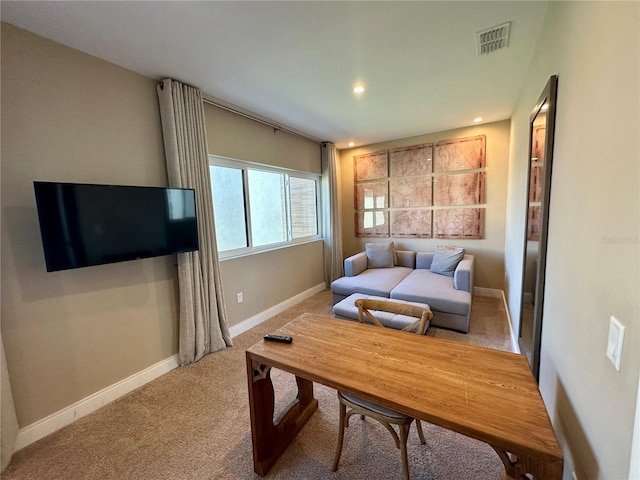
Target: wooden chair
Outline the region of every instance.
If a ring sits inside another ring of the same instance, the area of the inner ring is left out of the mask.
[[[340,404],[340,421],[338,442],[332,472],[337,470],[343,445],[344,431],[348,426],[349,420],[352,415],[359,414],[363,419],[366,415],[380,422],[392,434],[397,448],[400,449],[403,468],[403,480],[409,480],[408,462],[406,445],[409,431],[413,418],[345,392],[337,391]],[[391,301],[382,300],[360,299],[355,302],[359,312],[359,322],[364,324],[366,316],[374,325],[385,328],[371,311],[383,311],[416,318],[418,319],[401,330],[406,331],[413,331],[419,334],[425,334],[433,314],[428,306],[423,307]],[[421,444],[426,444],[420,420],[415,419]],[[398,425],[398,432],[391,426]]]
[[[433,314],[428,306],[421,307],[414,305],[388,300],[360,299],[355,301],[355,305],[358,309],[360,323],[365,323],[365,316],[376,326],[384,327],[384,325],[375,317],[371,311],[382,311],[404,316],[417,318],[417,320],[403,328],[402,331],[414,332],[422,335],[426,332]]]

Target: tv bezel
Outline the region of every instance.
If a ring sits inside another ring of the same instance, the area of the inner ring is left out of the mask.
[[[83,183],[79,182],[67,182],[45,181],[37,180],[33,182],[37,214],[44,257],[47,272],[63,271],[124,262],[135,260],[160,257],[190,252],[199,250],[200,243],[197,214],[196,193],[194,188],[186,188],[154,186],[115,184]],[[97,187],[116,188],[126,188],[169,191],[172,190],[189,191],[193,192],[195,214],[196,243],[195,248],[184,248],[172,250],[166,253],[162,252],[155,252],[145,255],[132,254],[124,258],[120,258],[112,260],[96,262],[90,262],[86,264],[61,268],[55,266],[52,257],[55,253],[50,250],[45,233],[46,228],[42,227],[44,222],[37,184]]]

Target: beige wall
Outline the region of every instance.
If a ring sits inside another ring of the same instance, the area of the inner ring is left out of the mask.
[[[4,23],[2,27],[2,178],[2,333],[20,427],[24,427],[177,353],[177,277],[174,256],[170,256],[50,273],[45,269],[32,184],[36,180],[163,186],[167,184],[155,81]],[[222,262],[221,267],[231,326],[323,283],[323,247],[320,241]],[[212,153],[316,173],[320,172],[320,145],[207,105],[208,138]],[[244,292],[244,304],[234,302],[238,291]]]
[[[313,242],[221,261],[221,269],[223,288],[230,326],[237,324],[324,282],[323,273],[323,241]],[[205,113],[209,150],[211,154],[319,174],[321,170],[320,144],[272,128],[268,126],[205,103]],[[238,292],[243,292],[244,302],[237,304]]]
[[[574,469],[579,479],[627,479],[628,475],[640,364],[639,271],[639,144],[640,121],[639,34],[640,4],[633,2],[550,2],[523,90],[512,120],[509,203],[506,266],[511,286],[509,300],[513,320],[517,321],[518,299],[514,292],[519,289],[525,203],[529,113],[551,74],[559,76],[551,198],[541,362],[540,388],[565,454],[565,480]],[[621,372],[617,372],[605,356],[610,315],[618,317],[626,326]]]
[[[215,155],[318,174],[321,174],[320,147],[318,143],[271,127],[267,125],[228,111],[205,102],[205,115],[209,153]]]
[[[34,180],[105,183],[161,186],[167,183],[155,81],[2,23],[1,155],[2,219],[1,283],[2,287],[2,332],[18,418],[22,427],[42,418],[175,354],[177,350],[177,322],[175,257],[171,256],[51,273],[46,273],[32,184]]]
[[[361,154],[399,147],[478,135],[486,135],[486,169],[487,173],[486,192],[485,239],[477,240],[402,239],[392,238],[397,248],[419,251],[433,251],[437,245],[458,245],[463,247],[470,253],[476,255],[475,286],[496,289],[503,289],[504,264],[503,259],[505,232],[505,217],[510,126],[509,120],[412,137],[340,151],[341,173],[341,190],[343,233],[343,253],[345,257],[362,251],[366,242],[386,241],[390,239],[362,238],[355,237],[353,157]]]
[[[46,273],[39,232],[32,182],[38,180],[163,186],[167,184],[155,81],[3,23],[2,28],[2,253],[2,333],[20,426],[24,427],[177,353],[177,277],[174,256],[155,258],[53,273]],[[221,262],[225,294],[231,326],[323,283],[323,244],[319,241]],[[207,105],[206,116],[211,153],[320,174],[320,146],[314,143]],[[236,304],[236,292],[244,292],[244,304]]]

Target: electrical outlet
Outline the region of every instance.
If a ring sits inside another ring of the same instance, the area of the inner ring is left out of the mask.
[[[243,301],[243,292],[239,292],[238,294],[237,292],[237,303],[242,303]]]
[[[612,362],[617,371],[620,371],[620,367],[622,352],[625,327],[618,319],[613,316],[610,317],[609,333],[607,345],[607,350],[606,354],[608,359]]]

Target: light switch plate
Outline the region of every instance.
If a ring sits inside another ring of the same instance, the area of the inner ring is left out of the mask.
[[[620,368],[625,327],[618,319],[611,315],[610,319],[609,332],[606,354],[618,372]]]

